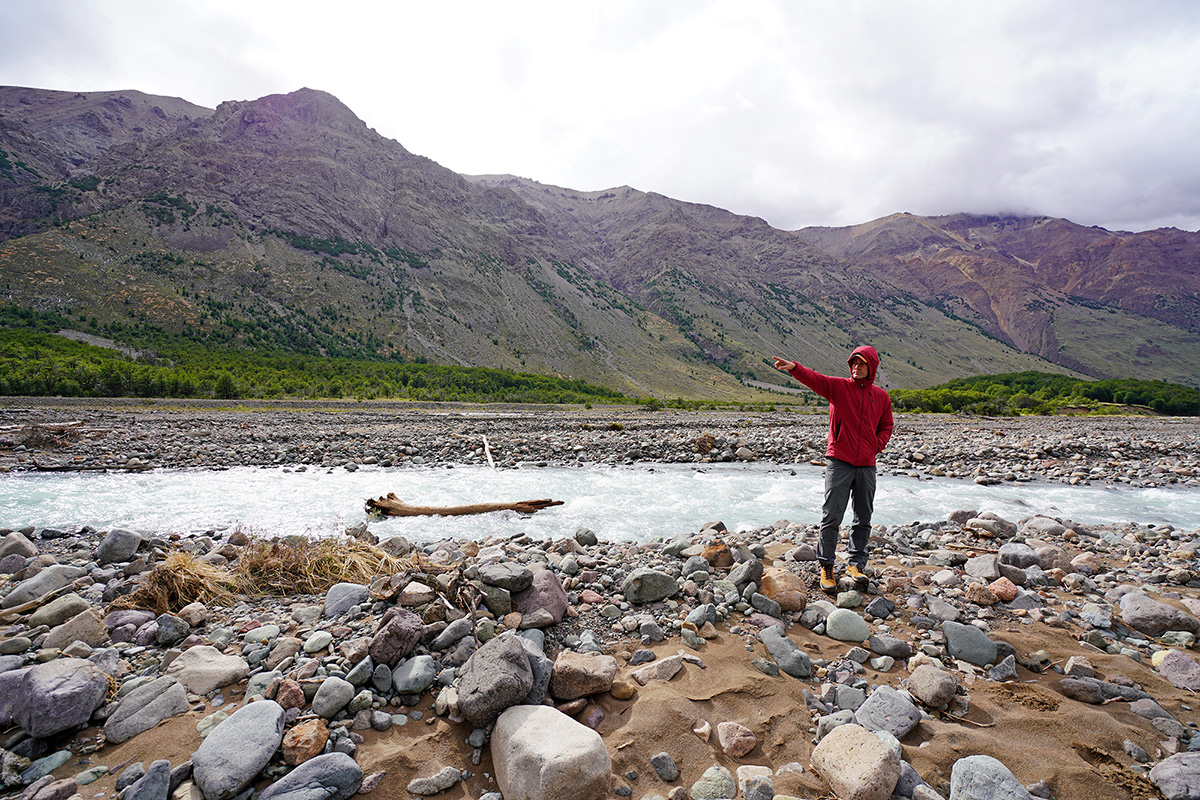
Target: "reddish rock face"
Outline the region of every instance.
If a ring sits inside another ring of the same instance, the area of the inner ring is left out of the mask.
[[[368,649],[369,654],[376,664],[383,664],[394,667],[400,659],[408,655],[420,641],[423,625],[421,618],[414,613],[405,609],[394,608],[385,614],[382,625],[372,639]]]
[[[529,588],[512,596],[513,606],[524,616],[531,616],[539,612],[547,612],[555,624],[560,623],[566,614],[568,603],[567,595],[558,577],[549,570],[540,570],[533,573],[533,582]]]

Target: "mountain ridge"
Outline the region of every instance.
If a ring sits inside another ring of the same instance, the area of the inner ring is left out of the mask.
[[[334,96],[313,89],[220,104],[212,110],[137,93],[43,93],[0,86],[0,260],[13,302],[33,307],[91,310],[97,325],[150,326],[237,346],[343,347],[367,355],[522,369],[592,380],[635,394],[746,396],[745,380],[783,384],[766,357],[779,353],[840,374],[844,352],[866,340],[884,352],[883,383],[911,388],[962,375],[1041,369],[1099,376],[1159,377],[1200,384],[1200,364],[1185,355],[1197,346],[1196,234],[1163,229],[1143,235],[1084,228],[1066,220],[961,214],[930,218],[899,214],[844,228],[774,229],[761,219],[622,186],[587,193],[506,175],[461,176],[377,133]],[[99,147],[87,113],[102,115],[111,143]],[[44,275],[62,283],[50,290]]]

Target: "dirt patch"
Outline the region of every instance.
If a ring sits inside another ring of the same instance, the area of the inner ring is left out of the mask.
[[[1019,704],[1031,710],[1042,712],[1056,711],[1060,705],[1061,699],[1042,687],[1032,684],[1023,684],[1011,683],[985,687],[984,691],[999,702],[1011,701]]]

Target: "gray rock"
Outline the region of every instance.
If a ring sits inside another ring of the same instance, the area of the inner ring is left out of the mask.
[[[990,582],[1000,578],[999,560],[998,556],[993,554],[985,554],[968,559],[964,567],[966,574]]]
[[[733,775],[725,767],[714,765],[705,770],[700,779],[690,787],[687,796],[693,800],[726,800],[736,797],[738,787]]]
[[[1006,656],[995,666],[988,670],[988,679],[995,682],[1001,682],[1015,680],[1018,675],[1015,656],[1011,654]]]
[[[511,592],[521,592],[531,587],[533,580],[533,572],[525,566],[511,562],[487,563],[479,565],[479,578],[483,583],[501,588]]]
[[[420,694],[433,684],[436,677],[436,663],[431,655],[418,655],[408,659],[391,672],[393,690],[398,694]]]
[[[679,772],[676,764],[672,757],[667,752],[661,752],[651,757],[650,762],[660,780],[667,782],[673,782],[677,780],[679,776]]]
[[[678,583],[674,577],[666,573],[649,568],[641,567],[630,572],[622,583],[622,592],[630,603],[637,605],[655,602],[671,596],[678,591]]]
[[[169,794],[171,779],[171,765],[169,760],[164,759],[154,761],[141,777],[131,784],[123,796],[123,800],[166,800]]]
[[[184,713],[188,710],[186,691],[183,686],[172,678],[164,676],[135,688],[120,701],[116,709],[104,725],[105,736],[110,743],[121,743],[144,731],[151,729],[164,719]]]
[[[1186,752],[1173,755],[1156,765],[1149,773],[1150,779],[1167,800],[1193,800],[1200,797],[1200,752]]]
[[[505,798],[526,798],[530,800],[555,800],[568,797],[574,800],[599,800],[610,797],[611,762],[606,746],[597,732],[549,706],[522,706],[510,707],[498,717],[491,738],[491,750],[498,788]]]
[[[38,549],[26,536],[19,532],[13,531],[0,538],[0,559],[13,555],[23,558],[29,558],[38,555]]]
[[[173,677],[181,683],[192,693],[204,695],[242,679],[249,673],[249,664],[239,656],[225,655],[214,647],[207,645],[198,645],[189,648],[171,662],[166,671],[167,675]]]
[[[817,723],[817,738],[819,742],[822,739],[830,732],[838,726],[855,723],[855,716],[853,711],[848,709],[844,709],[832,713],[820,716]]]
[[[0,608],[7,609],[36,599],[49,592],[65,587],[77,578],[82,577],[86,571],[79,567],[56,564],[42,570],[35,575],[19,583],[0,602]]]
[[[335,677],[327,677],[319,686],[311,704],[312,712],[323,718],[332,719],[335,715],[349,704],[356,694],[355,686],[348,681]]]
[[[414,779],[410,781],[406,788],[412,794],[423,796],[434,795],[452,787],[462,779],[462,772],[454,767],[446,766],[432,776]]]
[[[760,629],[758,636],[782,670],[793,677],[804,679],[811,677],[812,671],[812,666],[810,658],[791,639],[787,637],[779,627],[773,625]]]
[[[190,633],[190,625],[183,619],[173,614],[165,613],[157,618],[158,627],[156,633],[156,643],[161,647],[169,647],[183,639]]]
[[[952,674],[929,664],[922,664],[913,671],[908,680],[908,691],[921,702],[930,707],[942,707],[949,703],[956,695],[958,683]]]
[[[1040,567],[1040,560],[1034,550],[1024,543],[1008,542],[1000,546],[998,557],[999,563],[1015,567],[1019,569],[1027,569],[1031,567]]]
[[[317,756],[299,765],[286,775],[263,790],[257,800],[345,800],[357,792],[363,781],[362,770],[351,756],[337,751]]]
[[[1172,606],[1159,602],[1140,592],[1131,592],[1121,597],[1119,603],[1122,620],[1132,628],[1150,636],[1158,637],[1169,630],[1187,631],[1193,633],[1200,631],[1200,620]]]
[[[285,710],[274,701],[262,700],[245,705],[213,729],[192,756],[193,778],[207,800],[231,800],[250,784],[267,764],[282,742],[285,719]]]
[[[60,658],[49,662],[35,665],[17,676],[15,696],[11,698],[11,719],[33,738],[45,738],[87,723],[93,713],[103,702],[109,686],[107,674],[88,661],[74,658]]]
[[[858,724],[870,731],[886,731],[899,739],[907,735],[920,721],[921,713],[912,702],[898,691],[886,685],[879,685],[855,712],[855,719]]]
[[[109,637],[108,629],[104,624],[97,609],[88,608],[51,630],[42,643],[42,647],[48,649],[63,649],[75,642],[82,642],[90,647],[97,647],[105,643]]]
[[[459,709],[463,717],[475,727],[486,727],[505,709],[523,701],[533,687],[533,675],[525,648],[514,634],[506,631],[480,647],[462,667],[459,680]]]
[[[764,570],[762,561],[755,559],[750,559],[737,564],[730,572],[727,579],[736,586],[740,588],[752,583],[757,586],[761,585]]]
[[[30,617],[28,622],[29,628],[36,628],[44,625],[52,628],[91,608],[91,604],[76,593],[69,593],[51,601],[34,612]]]
[[[941,627],[945,635],[947,651],[953,657],[980,666],[986,666],[996,660],[998,646],[976,627],[951,621],[945,621]]]
[[[340,617],[347,613],[351,608],[362,603],[368,599],[369,591],[367,586],[353,583],[338,583],[329,588],[325,596],[322,614],[324,618],[331,619]]]
[[[851,642],[862,642],[870,636],[870,625],[857,613],[849,609],[837,608],[830,612],[825,620],[826,630],[826,635],[836,640]]]
[[[103,539],[97,549],[95,557],[98,564],[102,566],[111,563],[131,561],[143,541],[143,537],[134,532],[122,529],[113,529]]]
[[[465,616],[452,622],[430,643],[429,648],[434,651],[442,651],[448,649],[465,637],[472,634],[474,629],[474,623],[470,617]]]
[[[972,755],[957,760],[952,767],[950,797],[954,800],[1032,800],[1032,796],[1004,764],[991,756],[983,755]]]
[[[912,656],[913,652],[909,644],[892,636],[877,634],[869,637],[866,648],[878,655],[886,655],[898,660],[903,660]]]
[[[553,675],[553,663],[545,654],[540,644],[526,634],[531,632],[526,632],[517,637],[526,652],[533,681],[530,691],[522,701],[522,704],[540,704],[544,698]]]

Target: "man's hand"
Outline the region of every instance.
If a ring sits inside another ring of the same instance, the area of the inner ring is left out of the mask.
[[[778,370],[786,372],[789,372],[797,366],[797,362],[785,360],[778,357],[772,356],[774,363],[774,367]]]

